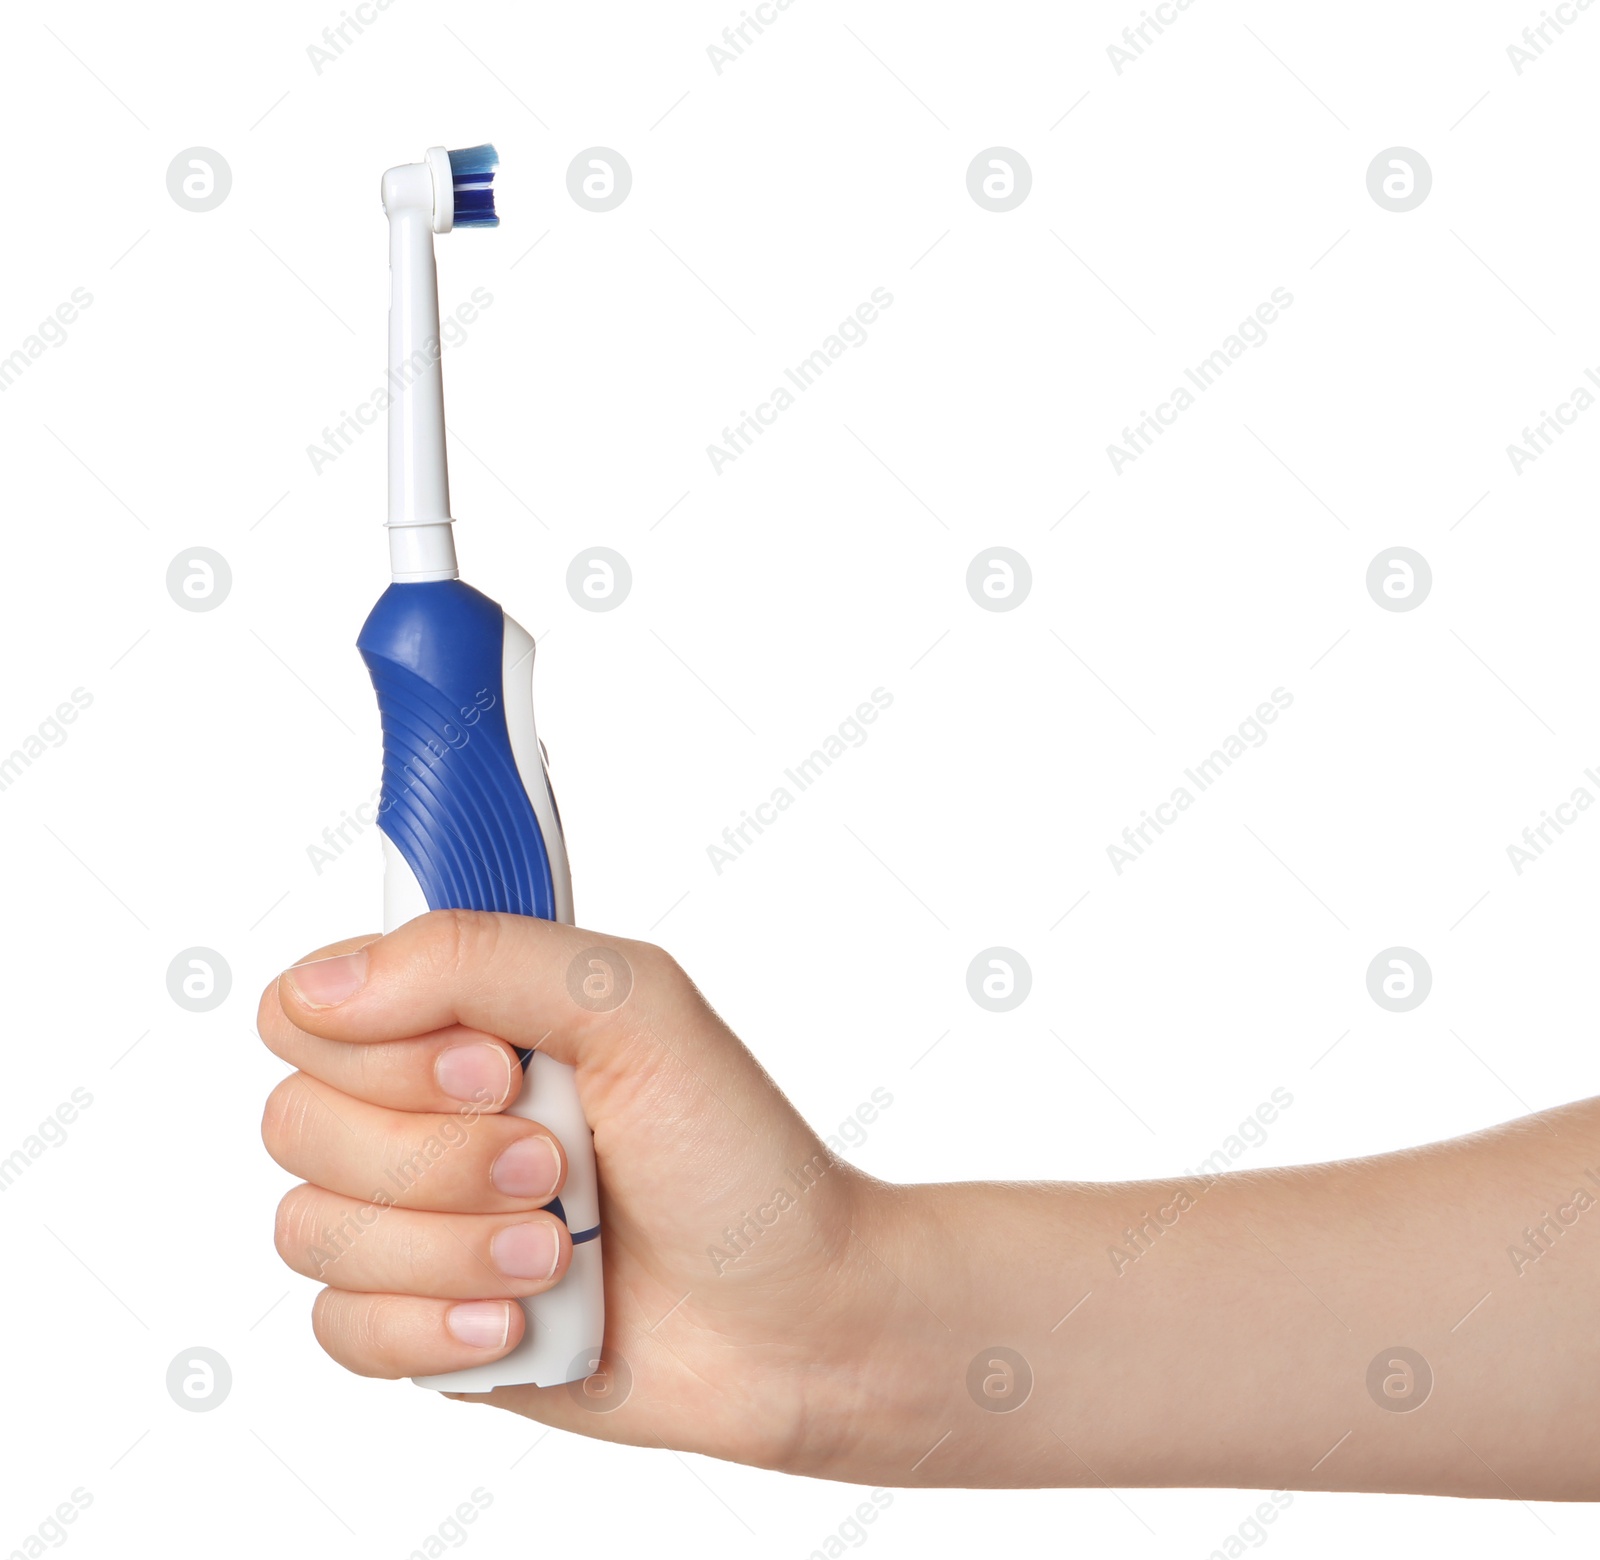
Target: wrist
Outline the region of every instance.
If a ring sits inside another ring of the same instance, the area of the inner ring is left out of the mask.
[[[1077,1441],[1092,1392],[1084,1394],[1083,1367],[1101,1377],[1113,1357],[1095,1329],[1067,1321],[1093,1287],[1105,1287],[1095,1263],[1106,1260],[1101,1228],[1113,1214],[1102,1189],[1071,1185],[972,1183],[896,1186],[861,1179],[846,1258],[841,1260],[841,1298],[826,1357],[814,1372],[801,1459],[789,1471],[887,1487],[1032,1487],[1094,1483],[1096,1476],[1060,1432]]]
[[[821,1354],[806,1372],[802,1429],[783,1471],[849,1482],[897,1486],[950,1481],[924,1478],[916,1466],[943,1429],[926,1434],[929,1425],[947,1426],[963,1392],[958,1355],[967,1332],[961,1272],[962,1219],[950,1196],[958,1187],[892,1185],[853,1173],[847,1201],[850,1227],[838,1263],[838,1284]]]

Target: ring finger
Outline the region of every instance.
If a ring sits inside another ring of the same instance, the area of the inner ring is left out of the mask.
[[[281,1258],[295,1271],[347,1291],[468,1299],[533,1296],[556,1284],[570,1257],[570,1238],[560,1219],[542,1211],[497,1215],[434,1213],[362,1202],[307,1184],[292,1189],[279,1204],[274,1238]]]

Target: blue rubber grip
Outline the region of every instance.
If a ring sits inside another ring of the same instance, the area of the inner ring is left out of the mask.
[[[430,907],[498,911],[556,919],[551,863],[540,828],[517,769],[507,729],[502,681],[504,613],[498,604],[459,580],[391,585],[374,607],[357,639],[378,699],[383,734],[383,775],[378,824],[414,872]]]
[[[458,580],[391,585],[371,611],[357,641],[377,695],[383,737],[383,776],[378,823],[416,875],[429,907],[497,911],[556,919],[554,887],[546,844],[518,771],[507,728],[503,684],[504,613],[499,604]],[[546,1207],[565,1223],[566,1214],[558,1198]],[[534,1053],[517,1049],[524,1071]],[[573,1238],[594,1239],[599,1228]]]

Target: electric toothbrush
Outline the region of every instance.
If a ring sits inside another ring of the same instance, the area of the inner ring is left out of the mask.
[[[460,151],[432,148],[421,162],[390,168],[382,179],[382,198],[390,227],[388,533],[393,582],[370,613],[357,641],[380,704],[384,755],[379,824],[383,842],[385,930],[435,908],[504,911],[573,924],[571,884],[562,831],[534,722],[532,699],[534,639],[493,601],[459,580],[449,499],[433,235],[459,227],[496,225],[493,184],[498,155],[487,145]],[[560,1138],[569,1168],[562,1195],[548,1207],[566,1222],[574,1240],[571,1265],[558,1286],[522,1303],[528,1321],[522,1344],[497,1362],[415,1380],[435,1390],[479,1392],[514,1384],[554,1385],[583,1379],[599,1369],[604,1318],[597,1179],[591,1134],[583,1116],[573,1071],[539,1052],[520,1051],[524,1084],[508,1114],[540,1121]]]

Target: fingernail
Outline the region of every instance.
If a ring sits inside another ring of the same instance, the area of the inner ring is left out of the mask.
[[[546,1198],[553,1195],[559,1180],[560,1168],[559,1155],[552,1141],[545,1136],[534,1136],[518,1140],[505,1149],[492,1165],[491,1177],[494,1187],[505,1195],[527,1198]]]
[[[319,1008],[333,1006],[347,999],[359,989],[366,979],[368,960],[366,950],[362,950],[296,965],[286,972],[286,977],[294,990],[308,1005]]]
[[[446,1325],[451,1334],[459,1341],[470,1346],[487,1349],[503,1349],[509,1336],[510,1311],[508,1302],[480,1301],[455,1305],[446,1314]]]
[[[491,1255],[497,1269],[508,1277],[518,1279],[547,1279],[553,1275],[559,1260],[559,1239],[554,1225],[548,1222],[529,1222],[508,1227],[497,1233],[491,1242]]]
[[[498,1104],[509,1095],[512,1082],[510,1053],[499,1046],[486,1041],[449,1047],[439,1055],[435,1067],[435,1079],[441,1091],[456,1100]]]

